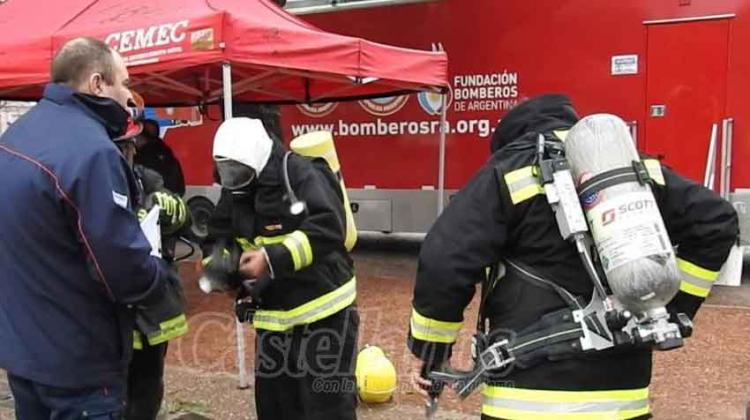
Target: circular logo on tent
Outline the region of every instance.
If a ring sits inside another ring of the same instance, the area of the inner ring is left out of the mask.
[[[420,107],[429,115],[440,115],[442,112],[442,96],[440,93],[432,92],[420,92],[417,96]],[[452,102],[453,97],[452,90],[449,90],[446,105],[448,109]]]
[[[337,103],[330,102],[332,103],[310,104],[311,105],[305,104],[297,105],[298,110],[305,115],[311,117],[315,118],[319,118],[327,115],[331,113],[336,107]]]
[[[406,95],[363,100],[359,101],[359,104],[369,113],[378,116],[389,116],[401,110],[408,100],[408,96]]]

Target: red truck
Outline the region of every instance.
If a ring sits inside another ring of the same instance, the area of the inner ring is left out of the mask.
[[[313,0],[289,0],[286,8],[322,29],[404,47],[423,49],[443,49],[448,53],[451,91],[447,106],[447,140],[442,164],[439,143],[441,103],[439,95],[423,94],[343,103],[281,107],[283,134],[286,141],[307,131],[326,130],[333,131],[359,229],[389,232],[426,232],[438,213],[439,178],[444,180],[446,202],[487,158],[493,128],[506,111],[523,99],[544,93],[558,92],[569,95],[582,115],[599,112],[615,113],[629,123],[639,150],[661,157],[666,164],[699,181],[714,177],[714,189],[735,201],[737,210],[744,216],[750,182],[750,166],[736,164],[750,153],[750,57],[745,48],[750,42],[750,0],[633,0],[618,2],[588,0],[371,0],[340,2]],[[199,125],[169,129],[165,137],[185,167],[191,207],[202,221],[217,196],[211,173],[210,146],[220,113],[210,109]],[[713,170],[705,169],[711,159]],[[715,151],[709,159],[710,145]]]

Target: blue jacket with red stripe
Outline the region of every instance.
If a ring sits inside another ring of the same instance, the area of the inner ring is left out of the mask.
[[[49,84],[40,103],[10,127],[0,140],[0,266],[0,367],[18,376],[47,385],[70,388],[104,386],[123,382],[132,347],[133,305],[153,299],[170,273],[162,261],[150,255],[150,247],[132,211],[134,177],[107,132],[107,121],[65,86]]]

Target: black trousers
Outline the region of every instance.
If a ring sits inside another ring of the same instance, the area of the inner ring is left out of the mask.
[[[295,327],[289,331],[281,333],[259,330],[256,336],[255,395],[258,420],[356,420],[356,381],[354,376],[359,318],[355,307],[349,307],[324,319],[308,325]]]
[[[129,366],[126,407],[124,416],[125,420],[154,420],[159,412],[164,393],[164,383],[163,379],[165,358],[167,350],[167,342],[151,347],[144,339],[143,349],[133,351],[133,356]]]

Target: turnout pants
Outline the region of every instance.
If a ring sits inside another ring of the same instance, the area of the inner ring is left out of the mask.
[[[308,325],[297,326],[286,332],[277,332],[258,330],[256,336],[255,396],[258,420],[356,420],[356,381],[354,376],[359,318],[355,307],[349,307],[326,318]]]

